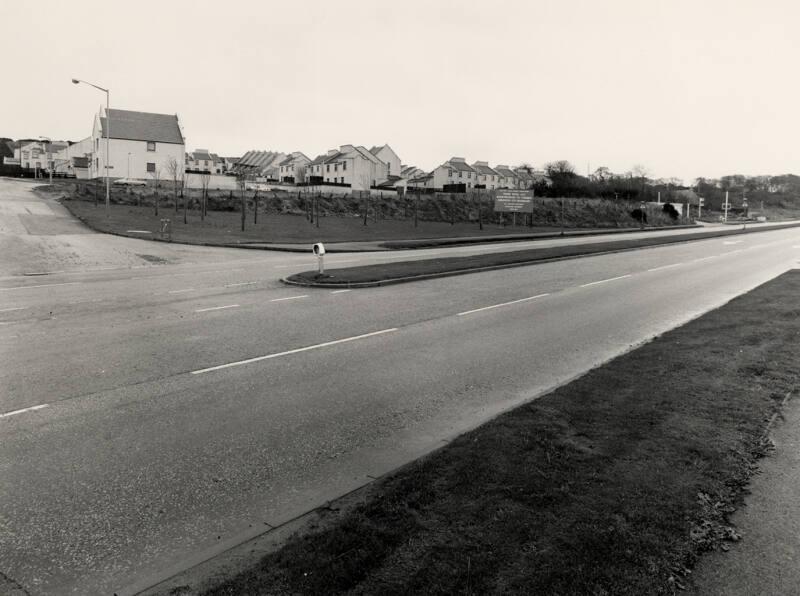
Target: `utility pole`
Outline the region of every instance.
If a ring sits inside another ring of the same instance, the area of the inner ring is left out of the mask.
[[[726,191],[726,195],[724,207],[724,221],[726,224],[728,220],[729,198],[729,191]]]

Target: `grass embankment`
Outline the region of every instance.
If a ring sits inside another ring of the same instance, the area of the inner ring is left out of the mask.
[[[103,204],[96,208],[92,202],[81,200],[66,200],[62,202],[73,214],[95,230],[139,238],[159,238],[160,219],[169,218],[172,222],[172,241],[194,244],[228,245],[250,243],[295,244],[307,246],[314,242],[351,242],[475,236],[490,236],[559,231],[549,226],[517,227],[485,224],[481,231],[476,223],[458,222],[454,224],[421,220],[415,228],[413,221],[390,219],[369,220],[365,227],[361,218],[328,216],[321,218],[319,227],[308,221],[303,215],[259,212],[257,224],[253,222],[253,213],[248,211],[245,232],[241,232],[241,213],[226,211],[212,211],[202,222],[198,212],[188,212],[188,223],[184,225],[182,210],[177,215],[171,205],[160,209],[159,216],[155,216],[153,207],[111,204],[110,215],[106,217]],[[135,233],[131,230],[149,231],[150,234]]]
[[[374,196],[368,199],[356,196],[323,194],[314,197],[283,191],[247,191],[245,201],[247,211],[245,229],[241,231],[241,197],[238,191],[209,190],[208,202],[209,216],[203,223],[199,217],[200,191],[192,188],[185,192],[188,209],[187,223],[183,224],[183,198],[177,197],[178,211],[174,208],[176,199],[168,182],[159,191],[159,216],[154,215],[155,191],[152,187],[112,187],[110,200],[112,217],[106,218],[103,206],[105,189],[93,181],[73,181],[56,181],[52,186],[40,186],[40,192],[66,194],[65,205],[90,226],[101,231],[140,237],[128,230],[145,230],[154,234],[160,229],[160,218],[170,218],[173,224],[173,240],[188,243],[232,244],[253,242],[270,243],[290,243],[367,241],[474,236],[561,231],[562,221],[565,229],[599,229],[636,228],[638,223],[629,214],[638,204],[597,199],[565,199],[563,211],[558,199],[537,199],[531,227],[523,215],[516,216],[517,226],[509,225],[516,219],[507,213],[502,226],[499,214],[493,214],[491,197],[474,195]],[[674,223],[656,210],[649,214],[651,224],[660,226]],[[306,220],[313,203],[321,215],[319,227]],[[258,205],[258,223],[254,223],[254,210]],[[368,222],[364,226],[364,212]],[[478,221],[483,220],[483,231]]]
[[[737,536],[725,519],[738,503],[755,462],[769,447],[764,434],[770,417],[797,386],[800,343],[800,272],[793,271],[601,367],[539,399],[515,409],[462,436],[436,452],[376,482],[363,503],[339,514],[328,512],[320,530],[294,536],[280,550],[266,556],[258,565],[206,592],[207,596],[231,594],[379,594],[424,593],[614,594],[619,595],[672,594],[701,553]]]
[[[383,283],[396,283],[439,276],[456,274],[484,269],[518,266],[560,258],[567,258],[604,252],[626,250],[715,237],[794,227],[800,224],[790,224],[760,228],[755,224],[746,230],[732,229],[686,234],[667,235],[654,237],[551,247],[534,248],[509,252],[480,254],[458,257],[449,257],[386,263],[331,269],[322,275],[315,271],[307,271],[288,276],[288,282],[302,285],[348,287],[363,285],[377,285]]]

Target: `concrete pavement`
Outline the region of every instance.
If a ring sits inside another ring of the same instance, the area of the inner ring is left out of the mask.
[[[92,235],[99,249],[122,246],[118,266],[136,253],[151,255],[146,262],[100,270],[91,259],[66,271],[39,277],[8,275],[0,281],[0,416],[0,477],[4,486],[0,507],[0,571],[35,594],[129,592],[258,533],[428,451],[447,439],[755,286],[796,265],[800,255],[800,233],[786,229],[730,241],[720,239],[508,270],[356,292],[300,291],[279,285],[278,276],[311,260],[311,256],[175,246],[109,237]]]

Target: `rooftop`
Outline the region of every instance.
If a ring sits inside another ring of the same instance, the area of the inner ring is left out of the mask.
[[[177,115],[160,114],[116,109],[111,109],[107,112],[111,119],[110,137],[115,139],[149,141],[178,144],[185,144],[180,128]],[[106,118],[101,116],[100,121],[102,136],[106,135]]]

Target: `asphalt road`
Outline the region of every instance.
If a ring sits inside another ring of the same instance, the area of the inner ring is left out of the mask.
[[[52,202],[37,198],[20,183],[0,180],[0,363],[0,571],[33,594],[128,594],[292,517],[432,449],[499,412],[539,394],[798,265],[800,233],[794,229],[683,244],[380,288],[346,291],[288,288],[277,278],[314,265],[312,256],[171,245],[87,233]],[[326,264],[410,257],[409,255],[331,255]],[[445,250],[448,255],[499,249],[493,245]],[[442,249],[415,253],[417,259],[441,255]],[[531,243],[511,243],[512,250]]]

